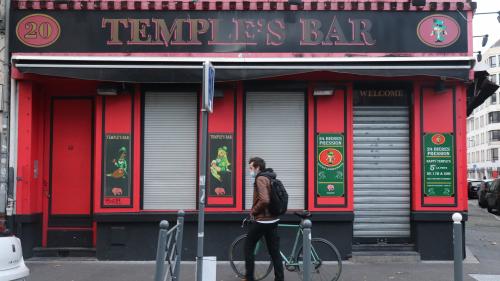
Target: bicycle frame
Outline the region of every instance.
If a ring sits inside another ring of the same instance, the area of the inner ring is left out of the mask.
[[[298,266],[299,264],[298,262],[294,260],[295,255],[296,253],[299,249],[299,243],[300,239],[298,239],[302,236],[303,232],[300,226],[301,225],[289,224],[278,224],[278,227],[281,228],[297,229],[293,246],[291,253],[290,253],[288,258],[286,257],[284,253],[280,249],[280,254],[282,258],[286,265],[293,266]]]
[[[300,238],[303,234],[303,231],[300,225],[294,224],[278,224],[279,229],[280,228],[297,229],[293,246],[292,250],[288,258],[280,249],[280,254],[282,259],[285,263],[285,265],[292,266],[298,266],[301,264],[295,258],[300,246],[301,242]],[[318,261],[318,256],[314,248],[311,248],[312,253],[311,258],[312,256],[312,262],[314,263]],[[261,243],[264,241],[261,239],[257,244],[254,251],[255,256],[260,251]]]

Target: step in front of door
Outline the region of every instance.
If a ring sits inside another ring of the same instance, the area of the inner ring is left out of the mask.
[[[38,247],[33,249],[33,258],[49,258],[62,257],[67,258],[65,257],[82,258],[94,258],[95,260],[96,254],[96,248],[90,248],[68,247],[52,247],[46,248]]]
[[[376,264],[389,263],[415,263],[421,260],[419,253],[414,251],[353,251],[351,261],[354,263],[372,263]]]
[[[410,252],[415,251],[416,248],[414,244],[397,244],[383,243],[380,243],[376,244],[356,244],[352,245],[352,251],[355,252],[405,252]]]

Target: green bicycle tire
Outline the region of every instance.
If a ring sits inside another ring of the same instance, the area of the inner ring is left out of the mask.
[[[242,262],[240,261],[235,261],[234,259],[239,256],[244,256],[244,254],[235,252],[239,250],[237,250],[239,245],[244,245],[245,240],[247,236],[248,235],[245,234],[238,236],[232,243],[229,250],[229,259],[231,267],[234,272],[239,278],[243,278],[245,277],[245,273],[244,269],[242,270],[237,267],[235,262]],[[273,267],[271,261],[269,261],[269,264],[262,274],[258,272],[253,273],[255,274],[254,279],[257,281],[265,279],[271,272]],[[242,246],[240,250],[244,248]],[[265,269],[265,264],[264,267]]]
[[[312,248],[318,249],[320,244],[329,249],[333,252],[327,257],[330,259],[329,262],[333,262],[332,270],[336,272],[331,272],[332,277],[327,277],[327,279],[320,279],[314,278],[314,272],[319,273],[321,269],[322,264],[321,263],[313,268],[313,272],[312,276],[311,281],[322,280],[335,281],[339,280],[342,272],[342,261],[340,253],[336,247],[329,241],[323,238],[311,238],[311,244]],[[297,253],[295,260],[300,263],[301,259],[302,252],[302,246]],[[299,266],[299,272],[298,270],[299,277],[302,277],[302,270],[303,272],[302,266]],[[337,269],[335,271],[335,264]]]

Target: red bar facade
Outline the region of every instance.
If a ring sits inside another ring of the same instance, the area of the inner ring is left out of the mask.
[[[48,1],[42,9],[37,1],[16,1],[12,26],[18,26],[12,47],[12,75],[16,85],[16,152],[16,231],[21,234],[25,256],[35,256],[52,247],[80,247],[95,250],[96,257],[103,260],[136,260],[153,259],[157,227],[161,219],[175,220],[177,210],[185,209],[187,226],[184,239],[186,245],[193,245],[196,238],[198,163],[201,97],[201,62],[211,59],[216,69],[214,109],[208,120],[209,134],[206,235],[211,242],[206,245],[205,253],[226,261],[230,241],[241,232],[240,223],[248,212],[252,192],[246,165],[250,156],[263,156],[285,184],[291,197],[289,213],[280,219],[284,222],[298,221],[293,211],[308,210],[313,213],[313,231],[334,242],[346,260],[364,245],[375,247],[387,244],[411,248],[425,260],[451,260],[452,226],[451,216],[455,211],[467,215],[466,150],[466,87],[470,77],[471,27],[455,15],[459,5],[470,21],[472,14],[468,1],[438,1],[437,11],[426,7],[421,10],[400,1],[377,1],[370,4],[345,2],[342,10],[337,2],[304,2],[301,7],[280,2],[250,3],[249,18],[242,10],[233,27],[247,30],[227,31],[213,16],[214,2],[182,3],[182,9],[174,9],[171,2],[142,2],[125,8],[134,21],[117,19],[114,2],[74,2],[70,6]],[[382,13],[392,13],[415,20],[401,29],[414,34],[397,33],[389,19],[375,20]],[[95,41],[75,45],[76,36],[61,31],[83,28],[97,36]],[[200,20],[190,26],[169,22],[171,16],[197,11]],[[301,13],[294,14],[297,7],[302,10],[323,11],[332,15],[305,18]],[[147,13],[167,6],[165,21],[161,23]],[[273,18],[265,8],[260,18],[252,18],[259,6],[280,11]],[[287,24],[301,26],[301,39],[285,28]],[[383,44],[381,25],[396,37]],[[70,17],[89,15],[89,23],[75,23]],[[447,35],[437,34],[441,24],[449,25]],[[19,26],[26,21],[38,28],[31,31]],[[185,259],[193,259],[196,250],[186,249]],[[429,38],[425,26],[430,24],[436,33]],[[222,2],[221,13],[232,6],[233,2]],[[230,42],[229,33],[244,37]],[[356,12],[356,19],[346,16],[350,9]],[[45,34],[45,27],[61,34]],[[402,44],[410,36],[414,46]],[[444,11],[443,2],[450,2],[451,6]],[[268,131],[267,122],[277,127]],[[218,27],[228,33],[214,33]],[[238,8],[244,2],[234,2]]]

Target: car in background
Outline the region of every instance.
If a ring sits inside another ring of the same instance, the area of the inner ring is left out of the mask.
[[[480,180],[468,179],[468,198],[470,199],[477,198],[478,194],[478,191],[480,187],[483,182],[483,180]]]
[[[22,251],[21,243],[20,239],[11,234],[7,231],[0,232],[0,280],[5,281],[27,281],[29,276],[30,272],[25,263],[23,258]]]
[[[486,201],[486,207],[490,213],[491,213],[493,209],[496,209],[498,213],[499,211],[500,213],[500,179],[496,179],[490,186],[487,191],[485,195]]]
[[[487,204],[486,199],[486,194],[489,188],[494,181],[493,179],[488,179],[482,181],[480,186],[477,192],[478,204],[481,208],[486,208]]]

